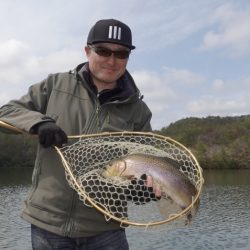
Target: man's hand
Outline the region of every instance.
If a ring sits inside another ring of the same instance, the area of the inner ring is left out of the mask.
[[[156,201],[160,199],[161,199],[161,192],[159,184],[153,185],[153,180],[152,176],[148,176],[144,174],[139,178],[141,179],[133,179],[126,190],[125,191],[126,196],[127,194],[127,199],[132,201],[139,205],[140,204],[144,204],[151,201]]]
[[[38,135],[40,144],[47,148],[48,147],[54,145],[58,147],[60,147],[64,144],[67,143],[67,136],[65,132],[58,126],[53,122],[46,122],[36,125],[36,131]]]

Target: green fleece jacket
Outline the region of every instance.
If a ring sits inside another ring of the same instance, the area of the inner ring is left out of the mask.
[[[110,132],[117,131],[151,131],[151,112],[143,101],[137,88],[130,74],[126,71],[123,77],[119,81],[121,86],[118,91],[114,91],[112,96],[106,93],[105,101],[101,103],[89,81],[88,64],[85,63],[77,66],[75,70],[68,72],[49,75],[46,79],[39,83],[31,86],[27,94],[18,100],[14,100],[5,105],[0,108],[0,120],[6,122],[27,132],[32,133],[32,127],[39,123],[49,121],[54,121],[58,125],[69,135],[97,133],[106,131]],[[37,154],[32,179],[32,186],[23,208],[21,217],[30,223],[39,227],[63,236],[76,237],[82,237],[95,235],[104,231],[119,229],[120,224],[112,220],[107,222],[102,214],[94,208],[87,207],[79,199],[78,195],[67,183],[65,176],[64,168],[54,148],[53,147],[47,148],[38,145]]]

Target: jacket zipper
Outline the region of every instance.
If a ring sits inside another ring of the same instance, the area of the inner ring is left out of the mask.
[[[100,108],[101,108],[99,104],[97,104],[96,111],[96,115],[97,123],[98,131],[100,127]]]
[[[93,115],[90,120],[86,133],[99,132],[100,130],[100,109],[101,109],[100,105],[98,101],[96,101],[96,105],[95,110],[93,113]],[[73,192],[71,205],[65,225],[64,234],[65,236],[70,237],[71,234],[74,221],[72,214],[74,210],[76,202],[77,196],[76,192]],[[98,131],[94,131],[94,129],[96,126],[97,124]],[[92,124],[95,123],[94,125]]]
[[[86,131],[83,132],[86,134],[96,133],[100,132],[101,123],[100,118],[100,113],[101,107],[99,101],[95,101],[95,108],[90,119],[89,120],[89,121]]]

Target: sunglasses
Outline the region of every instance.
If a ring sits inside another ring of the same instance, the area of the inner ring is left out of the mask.
[[[100,56],[105,57],[109,57],[113,54],[115,58],[122,59],[127,59],[129,56],[131,51],[125,50],[118,50],[114,51],[108,48],[100,46],[87,46],[89,47],[95,51],[95,53],[99,55]]]

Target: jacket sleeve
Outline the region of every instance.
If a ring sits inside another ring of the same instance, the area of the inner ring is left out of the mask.
[[[47,121],[53,121],[53,119],[45,115],[48,101],[52,88],[53,82],[49,76],[48,78],[39,83],[32,85],[29,89],[27,94],[22,97],[18,100],[12,100],[8,103],[0,108],[0,120],[27,132],[32,132],[31,129],[36,124]]]

